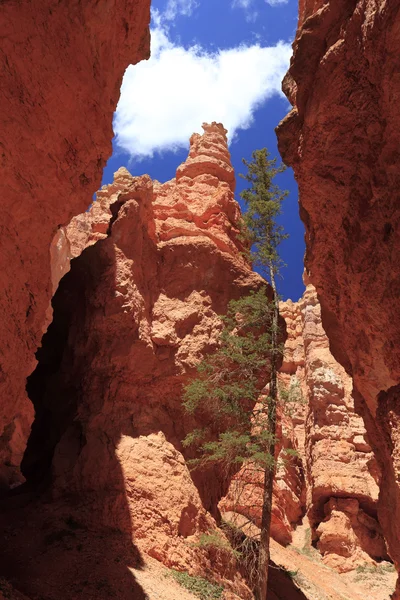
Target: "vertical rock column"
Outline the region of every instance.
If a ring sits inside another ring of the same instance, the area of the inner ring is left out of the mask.
[[[373,559],[387,558],[385,542],[376,516],[380,474],[375,458],[368,443],[362,418],[355,412],[352,381],[341,365],[336,362],[329,349],[329,343],[321,323],[321,311],[313,285],[308,285],[302,300],[303,334],[305,357],[305,379],[308,398],[308,408],[305,426],[306,441],[307,506],[314,537],[327,565],[342,571],[347,571]]]
[[[58,380],[58,392],[44,381],[40,396],[44,398],[46,410],[44,427],[53,428],[48,416],[52,412],[60,435],[55,446],[51,469],[53,495],[59,501],[71,493],[77,498],[83,514],[77,518],[119,529],[131,537],[141,550],[170,566],[204,569],[210,568],[210,556],[193,545],[200,533],[217,528],[211,515],[228,483],[217,469],[202,470],[191,477],[183,459],[190,456],[180,443],[187,433],[203,424],[186,415],[182,408],[182,387],[195,372],[195,368],[204,354],[215,348],[221,327],[220,315],[225,313],[228,302],[260,286],[262,281],[242,256],[238,233],[240,210],[233,193],[235,180],[227,146],[226,130],[219,124],[204,125],[204,134],[192,136],[189,159],[177,169],[177,178],[163,184],[151,180],[148,176],[132,177],[124,168],[117,171],[113,184],[102,189],[90,212],[76,218],[64,231],[71,253],[78,257],[71,261],[71,269],[61,282],[54,307],[68,301],[72,307],[68,337],[59,369],[51,381]],[[74,389],[76,410],[66,423],[59,424],[58,400]],[[225,553],[227,578],[235,578],[233,556]],[[59,252],[60,262],[55,264],[55,272],[65,270],[65,252]],[[35,471],[28,452],[26,458],[31,474]],[[32,459],[36,460],[37,443],[32,442]]]
[[[298,302],[287,301],[280,304],[280,314],[285,319],[287,336],[283,361],[279,374],[280,387],[287,392],[281,394],[279,436],[277,451],[278,465],[274,487],[272,525],[271,530],[274,539],[285,545],[292,540],[292,532],[306,513],[309,519],[313,538],[327,565],[342,572],[353,570],[360,565],[387,558],[386,544],[377,517],[377,507],[380,473],[377,463],[368,441],[363,420],[355,411],[352,380],[330,352],[328,339],[321,323],[321,310],[314,287],[309,283],[303,296]],[[259,525],[262,505],[262,477],[256,478],[242,490],[239,485],[246,481],[246,467],[238,475],[220,506],[225,511],[235,511]],[[283,452],[287,447],[298,450],[297,461],[288,461]]]

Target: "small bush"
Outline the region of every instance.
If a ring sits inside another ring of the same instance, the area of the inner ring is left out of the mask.
[[[295,570],[287,570],[286,572],[289,576],[291,579],[295,579],[298,574],[299,569]]]
[[[216,530],[212,532],[207,534],[205,533],[201,535],[199,541],[196,545],[201,548],[208,549],[220,550],[232,554],[236,558],[240,557],[240,553],[231,546],[227,539],[221,536]]]
[[[215,583],[213,583],[199,576],[192,576],[185,572],[180,572],[172,569],[171,574],[176,581],[183,587],[202,600],[216,600],[220,599],[224,589],[223,587]]]
[[[393,572],[395,571],[395,566],[391,563],[386,562],[376,565],[370,565],[366,564],[358,566],[356,570],[357,573],[383,574]]]

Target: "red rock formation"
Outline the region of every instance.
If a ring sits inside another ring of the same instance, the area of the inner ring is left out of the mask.
[[[276,449],[277,468],[274,483],[271,528],[271,534],[274,539],[283,545],[289,544],[292,540],[292,532],[304,513],[305,497],[304,477],[301,462],[296,458],[289,459],[285,454],[285,449],[298,450],[291,419],[284,415],[280,415],[279,424],[277,428],[277,435],[279,439]],[[263,473],[251,464],[246,464],[233,478],[226,496],[221,500],[219,507],[226,520],[241,528],[247,520],[259,527],[261,526],[262,498],[264,477]],[[255,534],[250,526],[249,532]],[[243,531],[247,531],[246,526]]]
[[[18,468],[33,417],[32,407],[25,393],[26,378],[35,366],[34,354],[47,324],[46,315],[52,293],[49,250],[51,241],[60,225],[68,223],[73,215],[85,211],[101,180],[103,166],[111,153],[112,117],[118,98],[122,76],[127,65],[149,57],[149,0],[99,2],[92,0],[83,3],[34,0],[30,2],[2,2],[1,79],[2,83],[1,112],[1,145],[2,167],[1,187],[2,207],[0,247],[0,272],[2,295],[0,303],[0,336],[2,343],[0,374],[1,401],[0,414],[0,461],[8,465],[0,474],[7,484],[18,480]]]
[[[199,534],[217,530],[215,521],[207,511],[213,511],[227,484],[216,470],[196,474],[194,486],[183,458],[181,440],[195,423],[183,413],[181,404],[182,386],[204,353],[214,347],[222,324],[219,315],[225,312],[229,300],[259,286],[262,280],[243,259],[237,236],[240,211],[233,194],[234,181],[223,126],[215,124],[204,126],[204,136],[193,136],[187,170],[182,164],[177,179],[161,184],[146,177],[133,177],[123,168],[116,173],[113,184],[103,187],[91,211],[74,219],[56,245],[54,273],[67,271],[69,256],[78,256],[71,264],[71,269],[61,280],[53,301],[54,318],[38,353],[39,366],[29,378],[27,388],[37,414],[21,468],[29,483],[42,483],[51,472],[54,505],[75,505],[74,518],[91,528],[112,528],[134,542],[138,549],[169,566],[205,574],[211,569],[244,599],[249,592],[237,577],[234,557],[227,549],[198,548]],[[215,167],[218,176],[207,173]]]
[[[309,518],[318,540],[317,546],[324,555],[324,562],[342,571],[354,569],[358,565],[371,562],[371,558],[387,558],[385,544],[380,527],[375,518],[380,473],[368,442],[362,418],[355,412],[352,380],[335,360],[330,352],[328,340],[321,324],[321,312],[313,286],[308,285],[302,301],[303,325],[303,339],[305,354],[305,378],[307,390],[308,411],[306,417],[306,453],[308,488],[307,501]]]
[[[382,469],[382,480],[379,504],[379,518],[388,540],[391,555],[400,566],[400,452],[398,389],[400,374],[400,356],[397,348],[400,331],[400,315],[397,304],[399,295],[400,213],[398,199],[400,164],[398,149],[400,142],[399,114],[396,99],[400,97],[400,80],[397,74],[397,56],[400,43],[400,6],[396,0],[377,2],[373,0],[327,1],[303,0],[300,5],[299,27],[294,44],[294,54],[285,83],[285,91],[295,107],[278,128],[279,146],[285,162],[293,167],[299,186],[301,215],[306,227],[306,266],[321,302],[323,321],[335,357],[353,377],[360,410],[363,414],[370,440]]]
[[[286,322],[287,336],[283,363],[279,375],[281,388],[287,389],[287,402],[282,402],[277,455],[278,466],[274,490],[272,524],[271,529],[273,538],[285,545],[291,542],[293,530],[306,512],[311,524],[314,539],[325,563],[341,572],[354,570],[359,565],[374,564],[374,559],[387,559],[387,553],[384,539],[376,515],[380,472],[366,438],[366,432],[361,418],[355,411],[351,379],[330,353],[328,340],[321,323],[321,312],[313,285],[308,285],[302,299],[296,303],[289,301],[280,303],[280,311]],[[234,512],[251,519],[259,526],[261,516],[262,476],[254,473],[249,465],[241,470],[231,484],[228,495],[220,504],[222,511]],[[299,457],[290,461],[285,456],[285,448],[297,449]]]
[[[51,270],[53,293],[55,293],[60,280],[70,269],[70,263],[72,259],[80,256],[84,249],[92,245],[98,241],[106,238],[112,214],[110,206],[117,203],[119,195],[131,182],[132,178],[130,174],[125,168],[121,167],[115,174],[113,183],[102,187],[96,194],[96,200],[92,205],[89,211],[73,217],[67,226],[59,228],[52,241],[50,249],[51,261]]]
[[[211,176],[210,181],[214,177],[229,184],[231,191],[234,192],[235,188],[235,177],[233,168],[231,164],[229,151],[226,144],[222,145],[220,139],[221,131],[217,131],[214,124],[211,125],[205,124],[203,126],[206,136],[195,133],[190,140],[190,149],[188,159],[177,169],[176,180],[178,181],[183,177],[196,178],[201,175]],[[226,142],[226,132],[223,133]]]

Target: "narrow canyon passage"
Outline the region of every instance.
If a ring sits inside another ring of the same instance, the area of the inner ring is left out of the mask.
[[[217,600],[254,600],[251,580],[231,532],[258,537],[263,481],[254,477],[238,499],[248,465],[238,465],[236,474],[211,464],[192,471],[190,461],[198,454],[181,443],[187,434],[206,425],[216,439],[220,432],[207,411],[191,416],[182,407],[183,389],[196,374],[197,364],[219,346],[223,316],[230,302],[258,289],[263,282],[246,257],[241,219],[242,165],[256,148],[267,146],[273,158],[279,152],[289,169],[279,175],[279,186],[290,191],[281,222],[291,235],[280,257],[289,264],[282,294],[299,300],[279,303],[287,334],[279,380],[283,397],[296,397],[290,409],[279,407],[277,465],[272,498],[270,600],[400,600],[400,326],[400,146],[399,97],[400,0],[299,0],[299,4],[276,0],[151,0],[128,0],[89,0],[67,3],[56,0],[7,1],[0,3],[3,31],[0,53],[2,78],[0,143],[2,208],[0,221],[0,600],[194,600],[196,586]],[[304,280],[301,284],[304,248],[298,210],[305,227]]]
[[[21,468],[36,501],[21,512],[27,520],[33,510],[32,537],[36,545],[74,554],[104,538],[114,540],[106,557],[113,562],[116,552],[125,588],[121,588],[112,571],[102,586],[111,593],[124,593],[136,580],[127,568],[140,565],[144,554],[156,559],[167,567],[212,569],[228,587],[246,599],[249,592],[238,575],[233,557],[226,549],[217,554],[198,545],[198,536],[219,531],[209,511],[231,511],[237,504],[230,490],[226,498],[229,482],[213,467],[189,474],[181,441],[192,425],[181,409],[182,386],[204,350],[215,344],[220,326],[218,315],[226,311],[227,299],[259,285],[260,277],[250,270],[237,248],[235,225],[239,214],[223,169],[217,177],[207,174],[211,143],[226,144],[222,127],[212,124],[200,140],[195,173],[162,185],[146,177],[133,178],[124,168],[116,172],[113,184],[102,189],[97,206],[74,221],[64,235],[79,247],[53,299],[53,320],[38,352],[38,366],[28,379],[27,390],[37,412]],[[297,389],[304,400],[284,417],[280,426],[281,450],[296,449],[299,457],[281,463],[274,488],[272,537],[290,549],[283,559],[276,545],[274,551],[282,562],[271,568],[271,593],[284,600],[286,592],[302,597],[296,578],[282,573],[280,565],[295,573],[290,562],[299,550],[312,554],[322,567],[345,573],[388,557],[376,514],[378,472],[360,418],[355,414],[351,380],[331,356],[314,288],[309,285],[302,301],[280,304],[287,331],[287,349],[281,369],[281,386]],[[254,484],[239,510],[245,518],[261,492]],[[99,571],[96,567],[92,582],[80,577],[81,596],[99,584]],[[76,589],[68,579],[55,583],[57,594]],[[316,586],[306,560],[303,568],[309,585]],[[47,550],[33,568],[39,572],[47,556]],[[119,546],[132,548],[127,558]],[[295,546],[302,530],[306,540]],[[46,511],[53,515],[46,526]],[[339,578],[335,585],[347,587]],[[185,173],[185,162],[178,171]]]

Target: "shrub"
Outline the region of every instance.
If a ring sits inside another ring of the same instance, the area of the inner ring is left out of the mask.
[[[186,572],[182,572],[172,569],[171,574],[176,581],[183,587],[202,600],[216,600],[220,599],[224,589],[223,587],[215,583],[213,583],[199,576],[191,576]]]
[[[236,558],[240,557],[240,553],[232,547],[228,540],[221,536],[217,531],[214,531],[209,533],[203,533],[200,537],[199,542],[195,545],[201,548],[218,550],[232,554]]]

